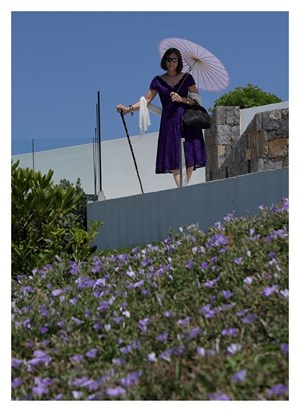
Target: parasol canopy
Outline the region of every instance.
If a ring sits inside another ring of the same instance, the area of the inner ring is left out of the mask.
[[[225,88],[229,85],[229,76],[227,71],[219,59],[210,52],[201,46],[188,40],[177,38],[166,38],[159,43],[159,51],[161,58],[169,48],[176,48],[181,52],[183,60],[183,71],[191,72],[196,83],[197,88],[209,91],[219,91]]]

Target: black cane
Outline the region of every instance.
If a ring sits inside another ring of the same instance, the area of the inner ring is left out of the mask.
[[[124,115],[122,111],[120,111],[120,113],[123,123],[126,134],[130,148],[134,163],[137,175],[140,185],[142,193],[144,193],[141,181],[138,170],[137,164],[133,150],[129,135],[126,123],[124,117]]]

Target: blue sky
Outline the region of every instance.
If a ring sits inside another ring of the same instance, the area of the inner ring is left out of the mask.
[[[288,12],[281,11],[233,12],[187,12],[183,11],[123,12],[79,12],[70,11],[44,12],[14,11],[12,18],[12,153],[31,152],[31,142],[34,137],[36,150],[91,142],[95,132],[97,90],[101,93],[101,135],[103,140],[125,137],[125,132],[120,116],[114,108],[119,103],[132,104],[145,94],[153,77],[161,72],[158,45],[161,40],[168,37],[177,37],[190,40],[201,45],[217,56],[228,70],[231,82],[227,88],[219,92],[201,92],[204,106],[212,107],[217,98],[235,88],[250,83],[285,100],[289,100],[288,88],[289,28]],[[138,135],[138,114],[125,117],[130,135]],[[158,130],[159,118],[152,114],[149,134]],[[158,97],[153,103],[160,104]]]

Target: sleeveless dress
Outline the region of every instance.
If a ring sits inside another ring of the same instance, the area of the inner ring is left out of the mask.
[[[206,162],[206,153],[202,130],[186,130],[182,123],[182,117],[188,105],[184,103],[172,102],[170,97],[170,93],[177,90],[180,85],[182,79],[173,87],[169,86],[160,76],[156,76],[152,81],[149,88],[158,92],[162,106],[162,112],[158,140],[156,164],[156,174],[169,173],[173,170],[180,168],[180,148],[181,138],[184,138],[184,145],[185,161],[186,167],[200,168],[205,166]],[[187,97],[188,93],[188,87],[195,84],[192,74],[188,75],[181,87],[179,93],[180,96]]]

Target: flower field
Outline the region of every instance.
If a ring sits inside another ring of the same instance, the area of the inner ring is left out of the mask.
[[[182,228],[179,234],[172,234],[162,242],[137,247],[124,251],[97,252],[87,261],[67,261],[58,257],[56,262],[41,269],[34,269],[31,276],[19,275],[12,283],[12,400],[288,400],[288,200],[284,199],[280,204],[267,208],[261,205],[257,216],[237,219],[231,212],[205,234],[196,227]]]

